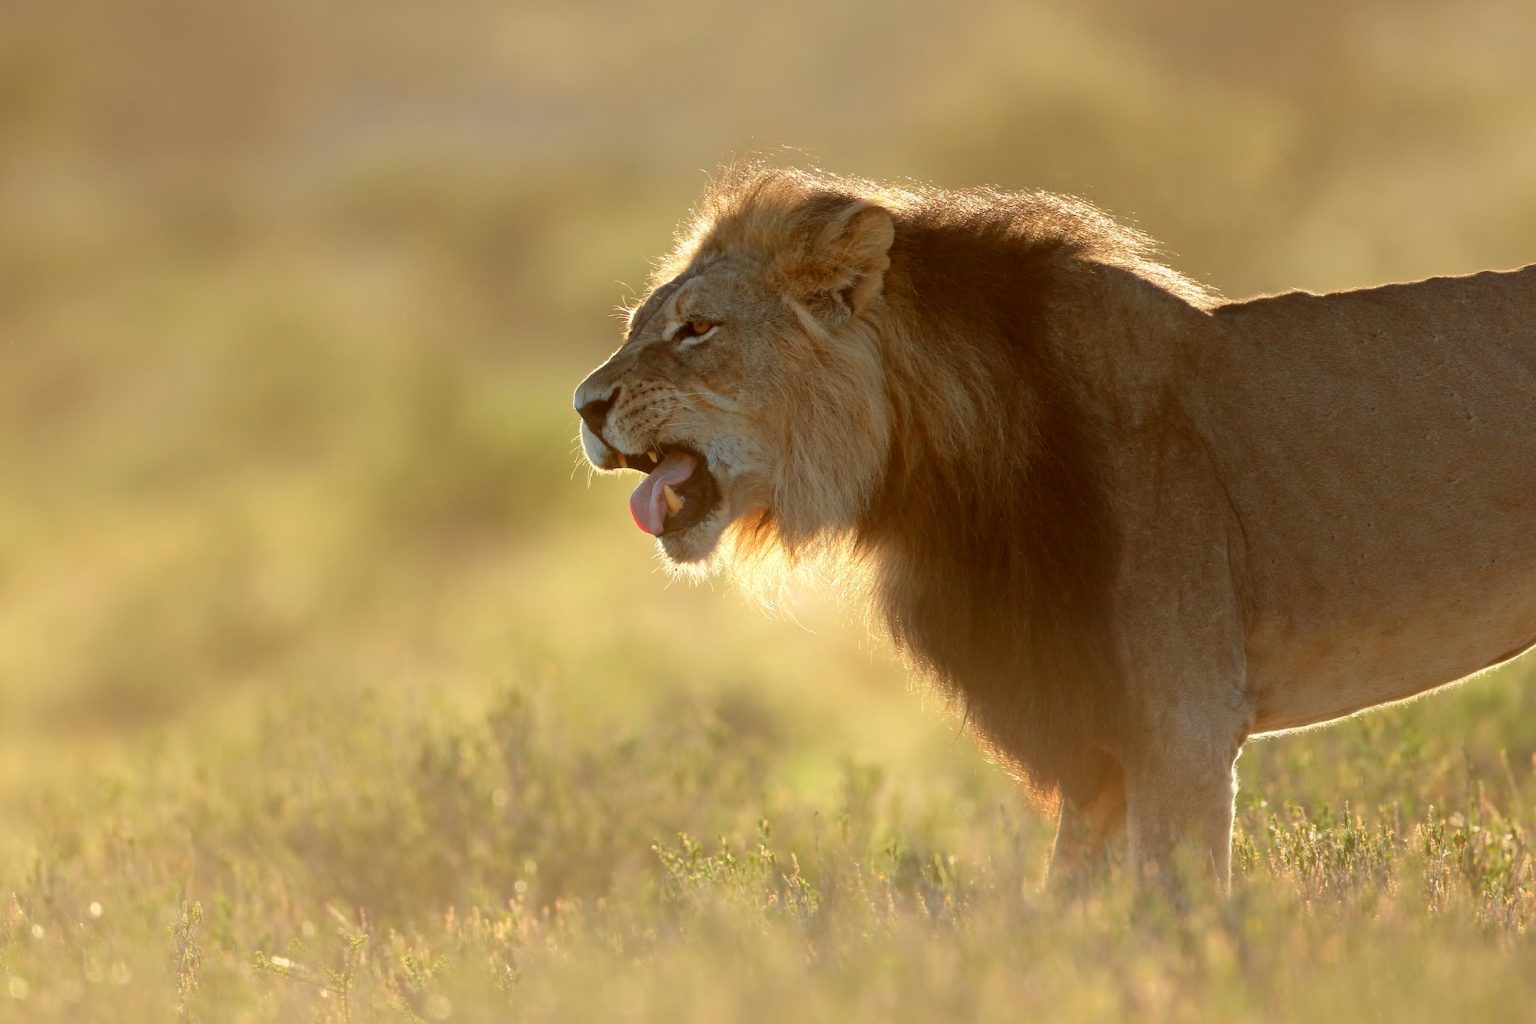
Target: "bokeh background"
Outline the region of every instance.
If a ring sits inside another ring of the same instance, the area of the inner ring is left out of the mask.
[[[626,485],[578,470],[571,389],[619,340],[615,306],[633,297],[713,166],[749,152],[859,175],[1064,191],[1085,197],[1163,241],[1172,265],[1234,297],[1298,287],[1323,290],[1536,261],[1536,7],[1526,2],[1067,3],[655,3],[300,3],[295,0],[6,0],[0,7],[0,919],[0,975],[38,1019],[80,1012],[98,986],[121,983],[117,1007],[235,1007],[322,1014],[326,989],[258,958],[353,934],[325,918],[430,930],[444,907],[592,905],[631,884],[663,892],[651,842],[677,833],[747,835],[770,812],[807,843],[824,821],[867,821],[867,846],[896,842],[986,861],[999,841],[990,816],[1009,815],[1013,892],[1039,878],[1050,831],[876,643],[815,597],[774,620],[724,589],[670,584],[625,510]],[[1536,710],[1519,668],[1437,700],[1262,748],[1245,758],[1246,809],[1297,803],[1348,822],[1347,799],[1408,821],[1487,778],[1529,795]],[[375,996],[434,1017],[430,981],[406,982],[373,931]],[[201,981],[183,992],[192,905],[205,914]]]

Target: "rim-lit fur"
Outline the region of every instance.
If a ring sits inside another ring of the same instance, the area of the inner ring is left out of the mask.
[[[719,175],[655,279],[658,286],[721,254],[751,252],[796,317],[784,346],[811,346],[817,370],[776,379],[778,455],[772,502],[735,525],[728,559],[743,576],[800,564],[806,551],[837,553],[830,570],[841,587],[862,576],[880,620],[907,658],[959,699],[994,755],[1041,794],[1092,790],[1124,717],[1123,683],[1114,665],[1106,603],[1117,539],[1096,478],[1094,445],[1051,337],[1054,310],[1101,264],[1125,268],[1201,305],[1209,300],[1199,288],[1149,259],[1148,240],[1081,202],[1052,195],[903,188],[818,173],[744,165]]]

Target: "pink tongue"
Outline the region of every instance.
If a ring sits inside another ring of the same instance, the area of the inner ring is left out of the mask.
[[[666,455],[655,469],[643,479],[631,495],[630,506],[634,520],[641,529],[652,535],[658,535],[663,531],[667,510],[663,487],[669,485],[676,487],[688,479],[696,468],[696,459],[692,455],[682,451],[675,451]]]

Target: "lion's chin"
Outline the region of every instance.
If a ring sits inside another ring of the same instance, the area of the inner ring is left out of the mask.
[[[721,503],[699,521],[683,529],[669,529],[657,538],[660,548],[669,561],[679,566],[700,566],[708,561],[719,548],[721,539],[731,520],[725,504]]]

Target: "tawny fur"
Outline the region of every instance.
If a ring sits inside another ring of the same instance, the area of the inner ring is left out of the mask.
[[[674,562],[748,573],[815,560],[861,588],[902,653],[956,697],[988,749],[1041,796],[1063,798],[1056,870],[1066,871],[1127,824],[1137,861],[1154,869],[1185,841],[1226,879],[1236,753],[1251,734],[1315,723],[1450,682],[1523,651],[1536,634],[1536,268],[1327,296],[1291,295],[1229,305],[1156,261],[1149,241],[1081,202],[1050,195],[898,186],[751,164],[726,169],[712,185],[630,321],[629,339],[578,391],[577,403],[613,399],[602,438],[582,428],[588,455],[600,469],[615,468],[614,453],[659,440],[703,451],[725,497],[716,517],[661,544]],[[669,339],[690,318],[720,325],[696,347]]]

